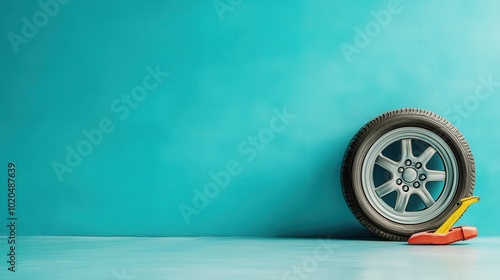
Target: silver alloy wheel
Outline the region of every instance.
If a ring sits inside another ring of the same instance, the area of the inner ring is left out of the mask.
[[[401,224],[417,224],[429,221],[441,214],[451,203],[458,187],[457,177],[458,171],[457,161],[449,145],[440,137],[432,131],[418,127],[402,127],[388,132],[379,138],[369,149],[363,162],[361,173],[362,187],[367,200],[377,212],[388,219]],[[390,172],[391,178],[382,184],[377,186],[374,181],[374,174],[375,164]],[[383,154],[384,150],[392,144],[399,141],[401,144],[400,159],[397,161],[388,157]],[[416,196],[425,204],[425,209],[414,211],[406,211],[411,196]],[[440,182],[444,183],[438,197],[435,200],[427,188],[428,182]],[[427,163],[437,152],[445,170],[428,169]],[[419,155],[415,157],[412,143],[416,140],[429,144],[427,148]],[[397,195],[394,205],[390,205],[382,198],[395,191]]]

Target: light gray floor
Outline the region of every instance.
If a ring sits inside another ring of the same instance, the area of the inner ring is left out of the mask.
[[[66,279],[147,280],[156,279],[300,279],[454,279],[500,279],[500,238],[481,238],[446,246],[412,246],[399,242],[309,239],[215,238],[103,238],[81,237],[22,237],[17,240],[18,249],[17,254],[16,273],[7,272],[6,239],[0,237],[0,279],[47,280]]]

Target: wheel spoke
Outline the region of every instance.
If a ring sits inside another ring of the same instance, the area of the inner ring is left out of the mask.
[[[420,198],[421,198],[423,203],[425,204],[427,208],[431,207],[435,202],[435,201],[429,192],[426,188],[421,188],[417,193]]]
[[[429,147],[418,157],[418,161],[420,161],[425,167],[425,165],[433,156],[436,152],[436,151],[433,147]]]
[[[401,160],[403,161],[413,156],[412,152],[412,148],[411,139],[402,139],[401,142],[401,156],[402,156]]]
[[[388,181],[377,188],[375,190],[378,196],[381,197],[382,197],[396,190],[397,187],[391,179],[390,181]]]
[[[396,206],[395,204],[394,210],[401,213],[405,212],[406,207],[407,207],[410,196],[411,195],[409,195],[405,193],[399,193],[396,202]]]
[[[398,164],[394,161],[388,158],[382,154],[379,154],[376,160],[375,159],[375,163],[389,171],[393,173],[397,172],[397,170]]]
[[[446,179],[446,172],[444,171],[434,170],[431,170],[427,171],[427,181],[445,181]]]

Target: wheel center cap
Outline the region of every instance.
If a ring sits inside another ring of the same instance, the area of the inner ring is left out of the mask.
[[[403,179],[407,182],[412,182],[416,179],[418,174],[416,170],[412,168],[409,168],[405,169],[402,175]]]

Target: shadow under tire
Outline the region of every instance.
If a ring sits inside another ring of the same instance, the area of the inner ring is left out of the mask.
[[[357,132],[351,141],[344,155],[341,171],[341,182],[344,198],[353,214],[361,224],[374,233],[386,239],[397,241],[406,241],[408,237],[415,233],[438,228],[457,207],[461,199],[473,195],[475,180],[475,166],[473,156],[466,139],[450,122],[434,113],[420,109],[405,108],[387,112],[370,121]]]

